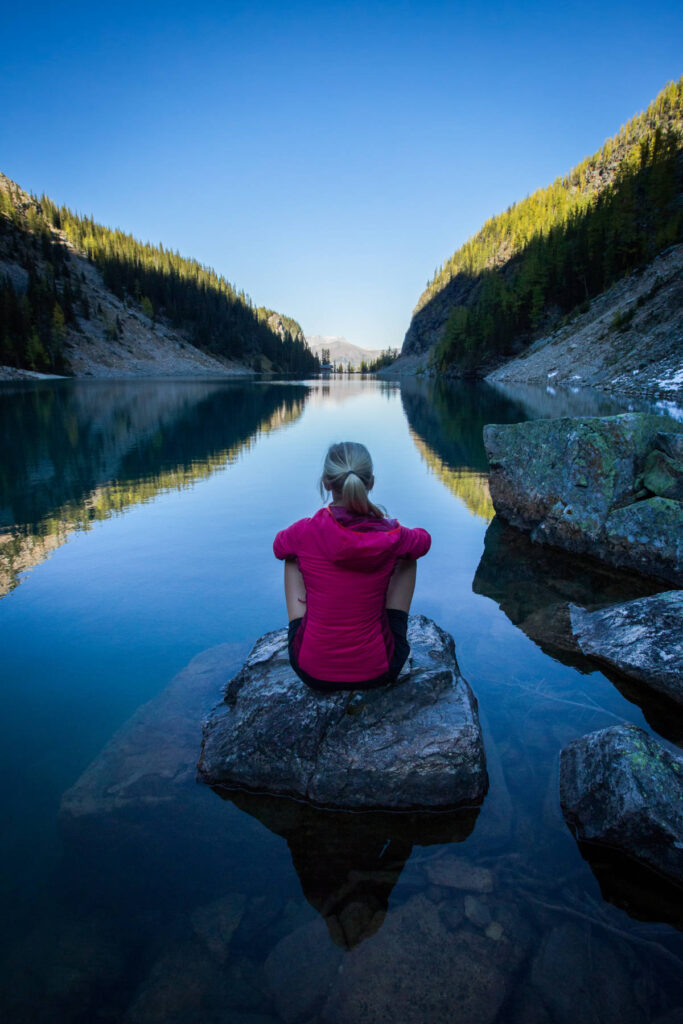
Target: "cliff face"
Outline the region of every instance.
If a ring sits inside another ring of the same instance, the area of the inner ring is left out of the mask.
[[[423,356],[432,350],[442,338],[447,321],[454,306],[470,304],[476,295],[478,284],[476,278],[463,274],[459,274],[447,283],[427,301],[419,303],[413,316],[402,346],[401,357],[412,356]]]

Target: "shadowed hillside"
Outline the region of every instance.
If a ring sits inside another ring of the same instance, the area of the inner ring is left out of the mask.
[[[144,244],[118,230],[112,230],[56,204],[44,195],[39,201],[0,174],[0,364],[39,371],[105,376],[113,369],[141,374],[194,372],[220,373],[235,367],[303,373],[314,371],[319,363],[306,344],[300,325],[290,317],[252,304],[251,299],[210,268],[159,245]]]

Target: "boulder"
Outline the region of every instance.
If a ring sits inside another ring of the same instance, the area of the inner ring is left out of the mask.
[[[456,1021],[460,1024],[489,1024],[498,1019],[507,996],[513,989],[525,952],[518,944],[488,936],[468,922],[454,929],[447,915],[442,915],[439,906],[420,893],[390,912],[382,930],[357,949],[346,955],[331,987],[328,998],[318,1019],[327,1024],[385,1024],[390,1021],[399,1021],[403,1024],[423,1024],[428,1021]]]
[[[664,498],[670,498],[679,502],[683,500],[683,458],[675,459],[659,450],[653,450],[648,456],[645,463],[643,474],[643,486],[654,494]]]
[[[647,502],[637,500],[651,493],[643,488],[643,475],[649,454],[660,444],[668,444],[673,451],[674,441],[661,441],[683,434],[683,424],[654,415],[631,413],[608,417],[563,418],[484,427],[484,440],[490,466],[490,490],[495,511],[514,526],[530,532],[532,540],[596,557],[610,564],[675,582],[682,580],[680,542],[683,512],[680,502],[659,496]]]
[[[256,644],[238,675],[226,686],[225,697],[206,722],[198,770],[200,780],[217,787],[236,788],[297,797],[319,805],[346,808],[439,809],[482,802],[488,783],[476,698],[459,672],[452,638],[427,617],[415,615],[409,619],[408,636],[412,651],[403,673],[395,683],[373,691],[315,694],[300,681],[288,663],[286,629],[264,635]]]
[[[664,453],[672,459],[679,463],[683,462],[683,434],[679,433],[667,432],[662,431],[657,434],[656,441],[656,448]]]
[[[566,745],[561,754],[560,781],[560,800],[565,819],[581,842],[601,844],[620,851],[679,885],[683,882],[683,758],[672,754],[642,729],[632,725],[618,725],[579,738]]]
[[[636,570],[642,573],[677,583],[683,582],[683,503],[660,497],[653,497],[614,510],[607,518],[604,528],[603,557],[615,566]]]
[[[683,704],[683,591],[670,591],[590,612],[570,604],[572,630],[582,651],[617,670],[646,684],[661,693]]]

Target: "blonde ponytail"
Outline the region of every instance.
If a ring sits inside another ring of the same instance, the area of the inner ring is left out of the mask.
[[[384,517],[384,511],[370,500],[368,493],[374,485],[373,467],[370,455],[365,446],[356,442],[340,442],[330,446],[326,455],[320,485],[321,496],[325,498],[325,491],[331,491],[335,499],[339,500],[351,511],[380,518]]]

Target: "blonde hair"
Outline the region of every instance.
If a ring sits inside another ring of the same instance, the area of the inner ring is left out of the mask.
[[[329,448],[324,461],[323,471],[320,481],[320,493],[324,499],[326,491],[332,491],[334,498],[340,498],[345,507],[354,512],[371,515],[378,518],[384,518],[385,511],[370,500],[368,494],[374,484],[372,460],[366,447],[360,443],[347,441],[333,444]]]

